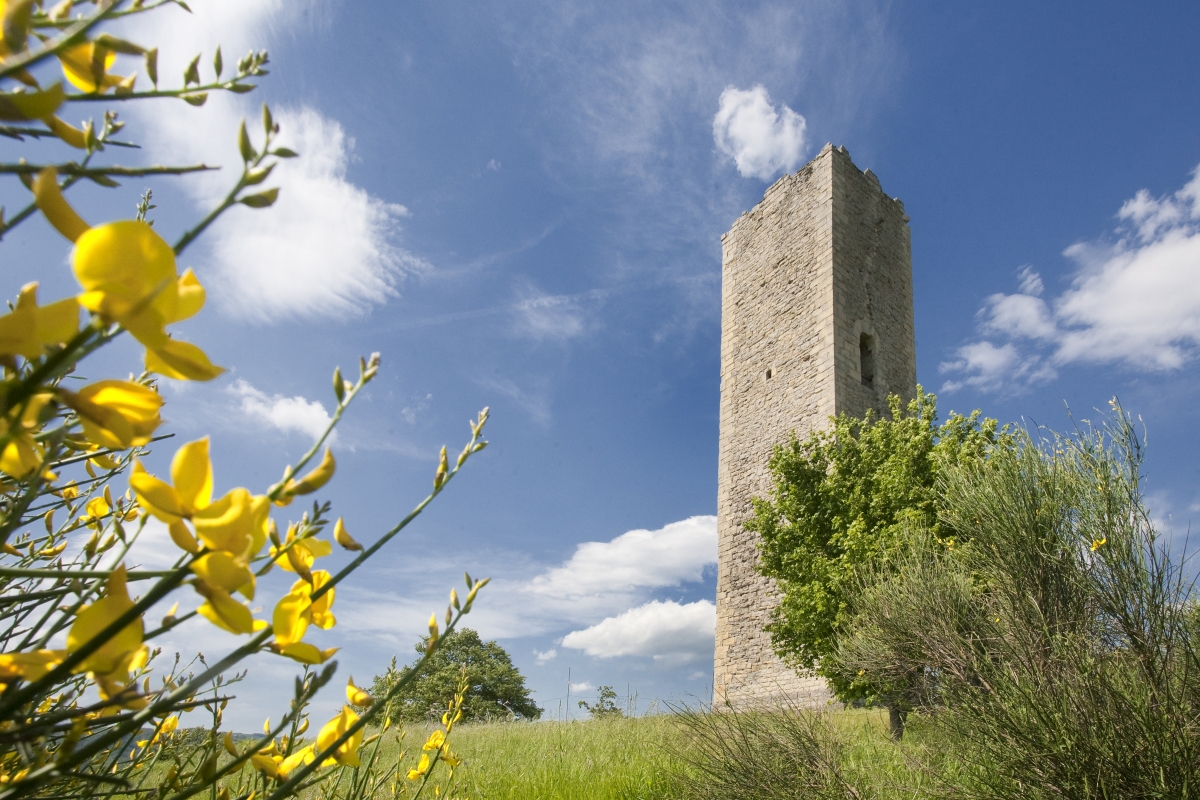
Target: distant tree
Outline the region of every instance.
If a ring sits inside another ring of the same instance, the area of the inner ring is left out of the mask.
[[[466,669],[469,687],[464,700],[463,718],[470,721],[484,721],[504,718],[537,719],[542,712],[529,695],[524,678],[513,664],[508,653],[494,641],[483,642],[476,631],[465,627],[445,636],[434,655],[412,682],[398,693],[383,715],[395,719],[418,721],[439,717],[455,693],[462,670]],[[374,677],[371,693],[374,697],[383,697],[403,674],[394,657],[386,673]],[[427,638],[415,643],[416,652],[425,653]]]
[[[623,717],[624,713],[616,703],[617,694],[612,686],[599,686],[598,698],[595,703],[590,704],[584,701],[579,701],[578,706],[587,710],[591,717],[597,719]]]
[[[776,447],[769,464],[773,485],[769,499],[754,499],[754,515],[744,527],[761,534],[759,572],[776,580],[783,594],[768,626],[776,652],[797,669],[813,669],[826,677],[841,700],[881,699],[871,686],[869,675],[848,678],[833,668],[822,671],[823,660],[835,652],[839,627],[847,620],[854,594],[866,571],[887,569],[889,560],[906,549],[914,530],[928,530],[947,548],[956,543],[938,526],[936,481],[947,465],[984,460],[998,442],[1011,444],[1013,438],[977,410],[968,416],[953,413],[943,425],[937,425],[936,397],[919,389],[906,410],[898,396],[889,397],[889,415],[876,416],[870,411],[861,419],[838,415],[830,428]],[[902,710],[892,705],[895,725],[902,725]]]

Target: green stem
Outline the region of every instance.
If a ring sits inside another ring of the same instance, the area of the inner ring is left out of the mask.
[[[62,164],[0,164],[0,174],[22,174],[33,175],[39,173],[48,166],[53,168],[61,174],[84,178],[96,176],[116,176],[135,177],[153,175],[180,175],[204,171],[212,171],[220,168],[201,164],[171,167],[158,165],[146,167],[125,167],[121,166],[99,167],[85,167],[73,162]]]

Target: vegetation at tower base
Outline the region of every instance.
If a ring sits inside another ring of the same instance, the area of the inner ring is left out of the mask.
[[[331,421],[309,450],[270,487],[224,487],[214,473],[207,437],[177,446],[168,470],[153,475],[143,459],[165,438],[159,380],[209,381],[224,373],[198,345],[176,337],[174,325],[201,312],[207,293],[195,274],[177,263],[188,247],[223,213],[269,213],[281,189],[263,187],[279,160],[298,156],[277,143],[280,127],[265,105],[259,130],[229,130],[244,160],[222,201],[171,244],[154,225],[150,192],[126,198],[131,218],[91,225],[74,210],[66,194],[81,180],[116,191],[119,178],[190,174],[210,166],[125,167],[112,157],[133,144],[113,108],[151,98],[184,101],[154,108],[162,115],[204,104],[210,92],[248,93],[266,73],[267,52],[249,53],[229,69],[218,48],[203,67],[197,54],[174,87],[160,87],[157,50],[114,36],[128,16],[188,8],[178,0],[71,2],[0,0],[0,134],[14,141],[38,140],[37,161],[0,164],[31,192],[27,203],[0,221],[0,238],[39,213],[63,238],[61,250],[9,258],[8,270],[33,270],[32,257],[60,265],[66,252],[80,293],[56,299],[39,296],[37,283],[26,283],[0,323],[0,798],[190,798],[279,800],[308,790],[328,798],[449,796],[457,760],[448,740],[462,713],[462,692],[449,697],[438,727],[412,756],[377,762],[380,744],[401,732],[384,722],[384,735],[368,741],[363,730],[392,697],[373,697],[351,681],[328,690],[345,701],[332,719],[309,720],[313,699],[334,680],[334,629],[336,589],[419,515],[484,445],[485,408],[470,424],[471,436],[452,467],[444,447],[434,468],[432,492],[388,530],[357,541],[319,495],[336,474],[337,462],[326,443],[338,422],[381,369],[379,354],[361,359],[354,381],[334,369]],[[258,736],[237,742],[224,720],[248,658],[296,661],[293,698]],[[442,623],[432,616],[426,652],[393,688],[400,692],[455,629],[487,581],[468,578],[465,598],[453,592]],[[135,342],[142,359],[136,374],[122,380],[92,374],[103,366],[89,357],[121,338]],[[158,645],[207,624],[219,629],[217,653],[165,657]],[[167,569],[139,569],[137,547],[175,553]],[[109,108],[77,129],[61,118],[97,108]],[[132,59],[150,80],[139,87]]]
[[[948,467],[966,464],[983,464],[994,450],[1012,447],[1012,434],[977,411],[968,416],[953,414],[940,426],[937,421],[936,397],[919,390],[906,409],[898,396],[889,397],[890,415],[855,419],[843,414],[834,418],[830,428],[776,447],[770,466],[774,485],[769,499],[755,498],[755,514],[744,526],[761,535],[759,571],[775,579],[783,594],[768,627],[777,653],[796,668],[814,669],[827,678],[841,701],[880,700],[902,714],[907,706],[903,693],[874,684],[869,675],[847,675],[830,662],[865,570],[885,570],[909,546],[914,531],[927,529],[943,548],[953,548],[957,540],[939,520],[937,480]]]
[[[463,719],[472,722],[519,719],[532,720],[540,717],[543,710],[534,703],[525,684],[525,679],[513,664],[508,653],[494,641],[483,642],[475,630],[464,628],[444,636],[432,657],[419,664],[411,682],[397,691],[392,690],[410,668],[397,669],[395,657],[385,673],[374,678],[371,691],[372,696],[393,695],[383,716],[410,721],[423,721],[439,717],[465,676],[462,707]],[[414,646],[422,659],[428,648],[428,639],[424,638]]]
[[[1071,437],[1012,430],[1010,446],[993,448],[987,460],[961,461],[940,470],[934,486],[940,538],[956,537],[958,544],[948,548],[931,531],[918,532],[881,567],[865,570],[839,627],[836,649],[822,667],[844,679],[866,675],[876,688],[906,691],[915,714],[904,742],[886,743],[848,727],[853,714],[784,709],[775,714],[731,713],[692,717],[685,751],[704,788],[690,797],[736,797],[730,776],[739,774],[763,796],[793,796],[796,783],[812,787],[816,797],[1125,798],[1193,798],[1200,778],[1200,651],[1197,647],[1197,598],[1182,554],[1172,552],[1155,529],[1141,498],[1142,445],[1131,419],[1114,403],[1112,418],[1100,426],[1083,423]]]

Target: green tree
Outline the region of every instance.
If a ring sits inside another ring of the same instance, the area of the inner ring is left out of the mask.
[[[582,700],[578,702],[578,706],[587,710],[591,717],[597,719],[615,718],[624,716],[623,712],[616,702],[617,694],[612,686],[606,685],[599,687],[597,702],[590,704]]]
[[[385,711],[384,716],[411,721],[420,721],[440,716],[457,690],[461,673],[465,668],[468,684],[463,706],[463,719],[470,721],[484,721],[502,718],[537,719],[542,712],[529,695],[524,678],[512,662],[508,653],[494,641],[483,642],[476,631],[465,627],[443,637],[437,650],[409,685],[400,690]],[[371,690],[372,697],[384,697],[404,672],[393,658],[388,670],[374,678]],[[427,639],[423,638],[414,645],[420,655],[426,653]]]
[[[997,442],[1011,442],[1011,436],[977,410],[968,416],[953,413],[944,424],[937,424],[936,397],[919,390],[905,410],[900,397],[889,397],[889,415],[876,417],[870,410],[861,420],[840,414],[828,430],[815,432],[802,442],[793,435],[787,444],[777,446],[769,464],[774,484],[769,499],[754,499],[754,515],[744,527],[761,535],[759,572],[776,580],[783,595],[768,626],[776,652],[797,669],[814,669],[829,679],[836,694],[845,701],[880,698],[866,678],[848,678],[835,669],[822,670],[824,660],[835,651],[839,628],[846,620],[854,594],[866,571],[887,568],[888,561],[906,548],[914,530],[930,530],[943,547],[953,548],[956,542],[938,526],[935,481],[947,465],[984,460]]]

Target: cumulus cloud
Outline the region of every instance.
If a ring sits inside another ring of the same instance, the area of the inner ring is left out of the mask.
[[[1029,385],[1055,377],[1055,368],[1074,363],[1117,363],[1138,371],[1171,371],[1193,360],[1200,345],[1200,170],[1198,166],[1188,183],[1176,193],[1156,199],[1143,189],[1119,208],[1115,243],[1081,242],[1068,247],[1063,254],[1075,264],[1069,287],[1056,297],[1043,299],[1044,285],[1040,276],[1027,266],[1018,273],[1019,292],[989,296],[979,313],[981,340],[962,346],[940,369],[953,376],[942,389],[952,390],[968,384],[983,389]]]
[[[685,661],[711,655],[714,643],[715,605],[706,599],[682,605],[671,600],[663,601],[654,600],[582,630],[572,632],[563,638],[563,647],[582,650],[589,655],[605,658],[624,656],[650,656],[657,660],[666,659]]]
[[[268,395],[244,380],[238,379],[228,389],[239,400],[241,411],[253,420],[266,423],[284,433],[301,433],[313,439],[318,438],[329,425],[332,419],[320,402],[308,400],[302,396],[286,397],[279,395]],[[334,441],[336,436],[336,430],[331,435],[329,441]]]
[[[548,635],[558,637],[571,630],[580,635],[571,641],[589,641],[583,629],[604,624],[604,619],[621,617],[655,599],[663,591],[704,580],[706,570],[717,562],[715,516],[697,516],[652,530],[632,530],[605,542],[586,542],[578,545],[571,557],[559,565],[538,569],[527,579],[497,578],[487,588],[487,602],[472,610],[470,626],[489,639]],[[384,637],[404,642],[421,634],[420,620],[427,619],[431,610],[444,606],[444,574],[467,565],[472,573],[484,567],[448,561],[415,569],[399,565],[391,567],[391,579],[398,585],[420,585],[419,599],[392,593],[360,593],[348,588],[346,597],[338,596],[346,619],[339,614],[339,629],[344,628],[365,639]],[[528,565],[492,552],[486,558],[488,572],[499,575],[518,573]],[[556,648],[533,652],[540,664],[558,656]],[[667,608],[641,613],[670,618],[672,602]],[[378,615],[379,603],[399,609],[395,614]],[[611,631],[618,623],[609,623],[600,631]],[[428,573],[436,574],[436,579],[425,580]],[[694,607],[683,614],[696,614]]]
[[[716,516],[694,516],[653,531],[641,529],[627,532],[608,542],[587,542],[580,544],[567,562],[534,578],[526,587],[529,593],[569,600],[595,599],[615,595],[624,597],[637,590],[667,587],[702,580],[704,568],[716,562]]]
[[[783,103],[777,108],[772,105],[767,90],[761,85],[755,85],[749,91],[730,86],[723,91],[719,100],[719,109],[713,120],[713,133],[715,144],[720,151],[734,160],[740,174],[744,177],[752,177],[769,180],[781,171],[790,171],[799,165],[805,146],[806,120]]]
[[[398,220],[409,212],[402,206],[386,202],[348,181],[346,173],[355,145],[341,124],[309,106],[274,108],[282,132],[278,142],[302,154],[279,164],[265,186],[281,186],[279,200],[266,212],[237,206],[226,212],[201,240],[211,253],[211,268],[221,279],[209,283],[222,309],[265,322],[284,316],[306,317],[337,316],[360,312],[387,299],[401,275],[426,269],[426,264],[394,243]],[[173,8],[132,20],[130,37],[159,44],[161,75],[178,75],[195,52],[210,54],[221,43],[230,63],[234,54],[264,46],[273,36],[289,30],[320,9],[315,0],[286,3],[281,0],[216,0],[197,5],[191,16]],[[207,211],[223,197],[241,166],[235,136],[240,119],[258,120],[259,99],[213,92],[203,108],[134,105],[130,112],[145,131],[145,153],[155,162],[220,164],[224,170],[184,182],[199,210]],[[249,125],[254,143],[262,143],[261,126]]]

